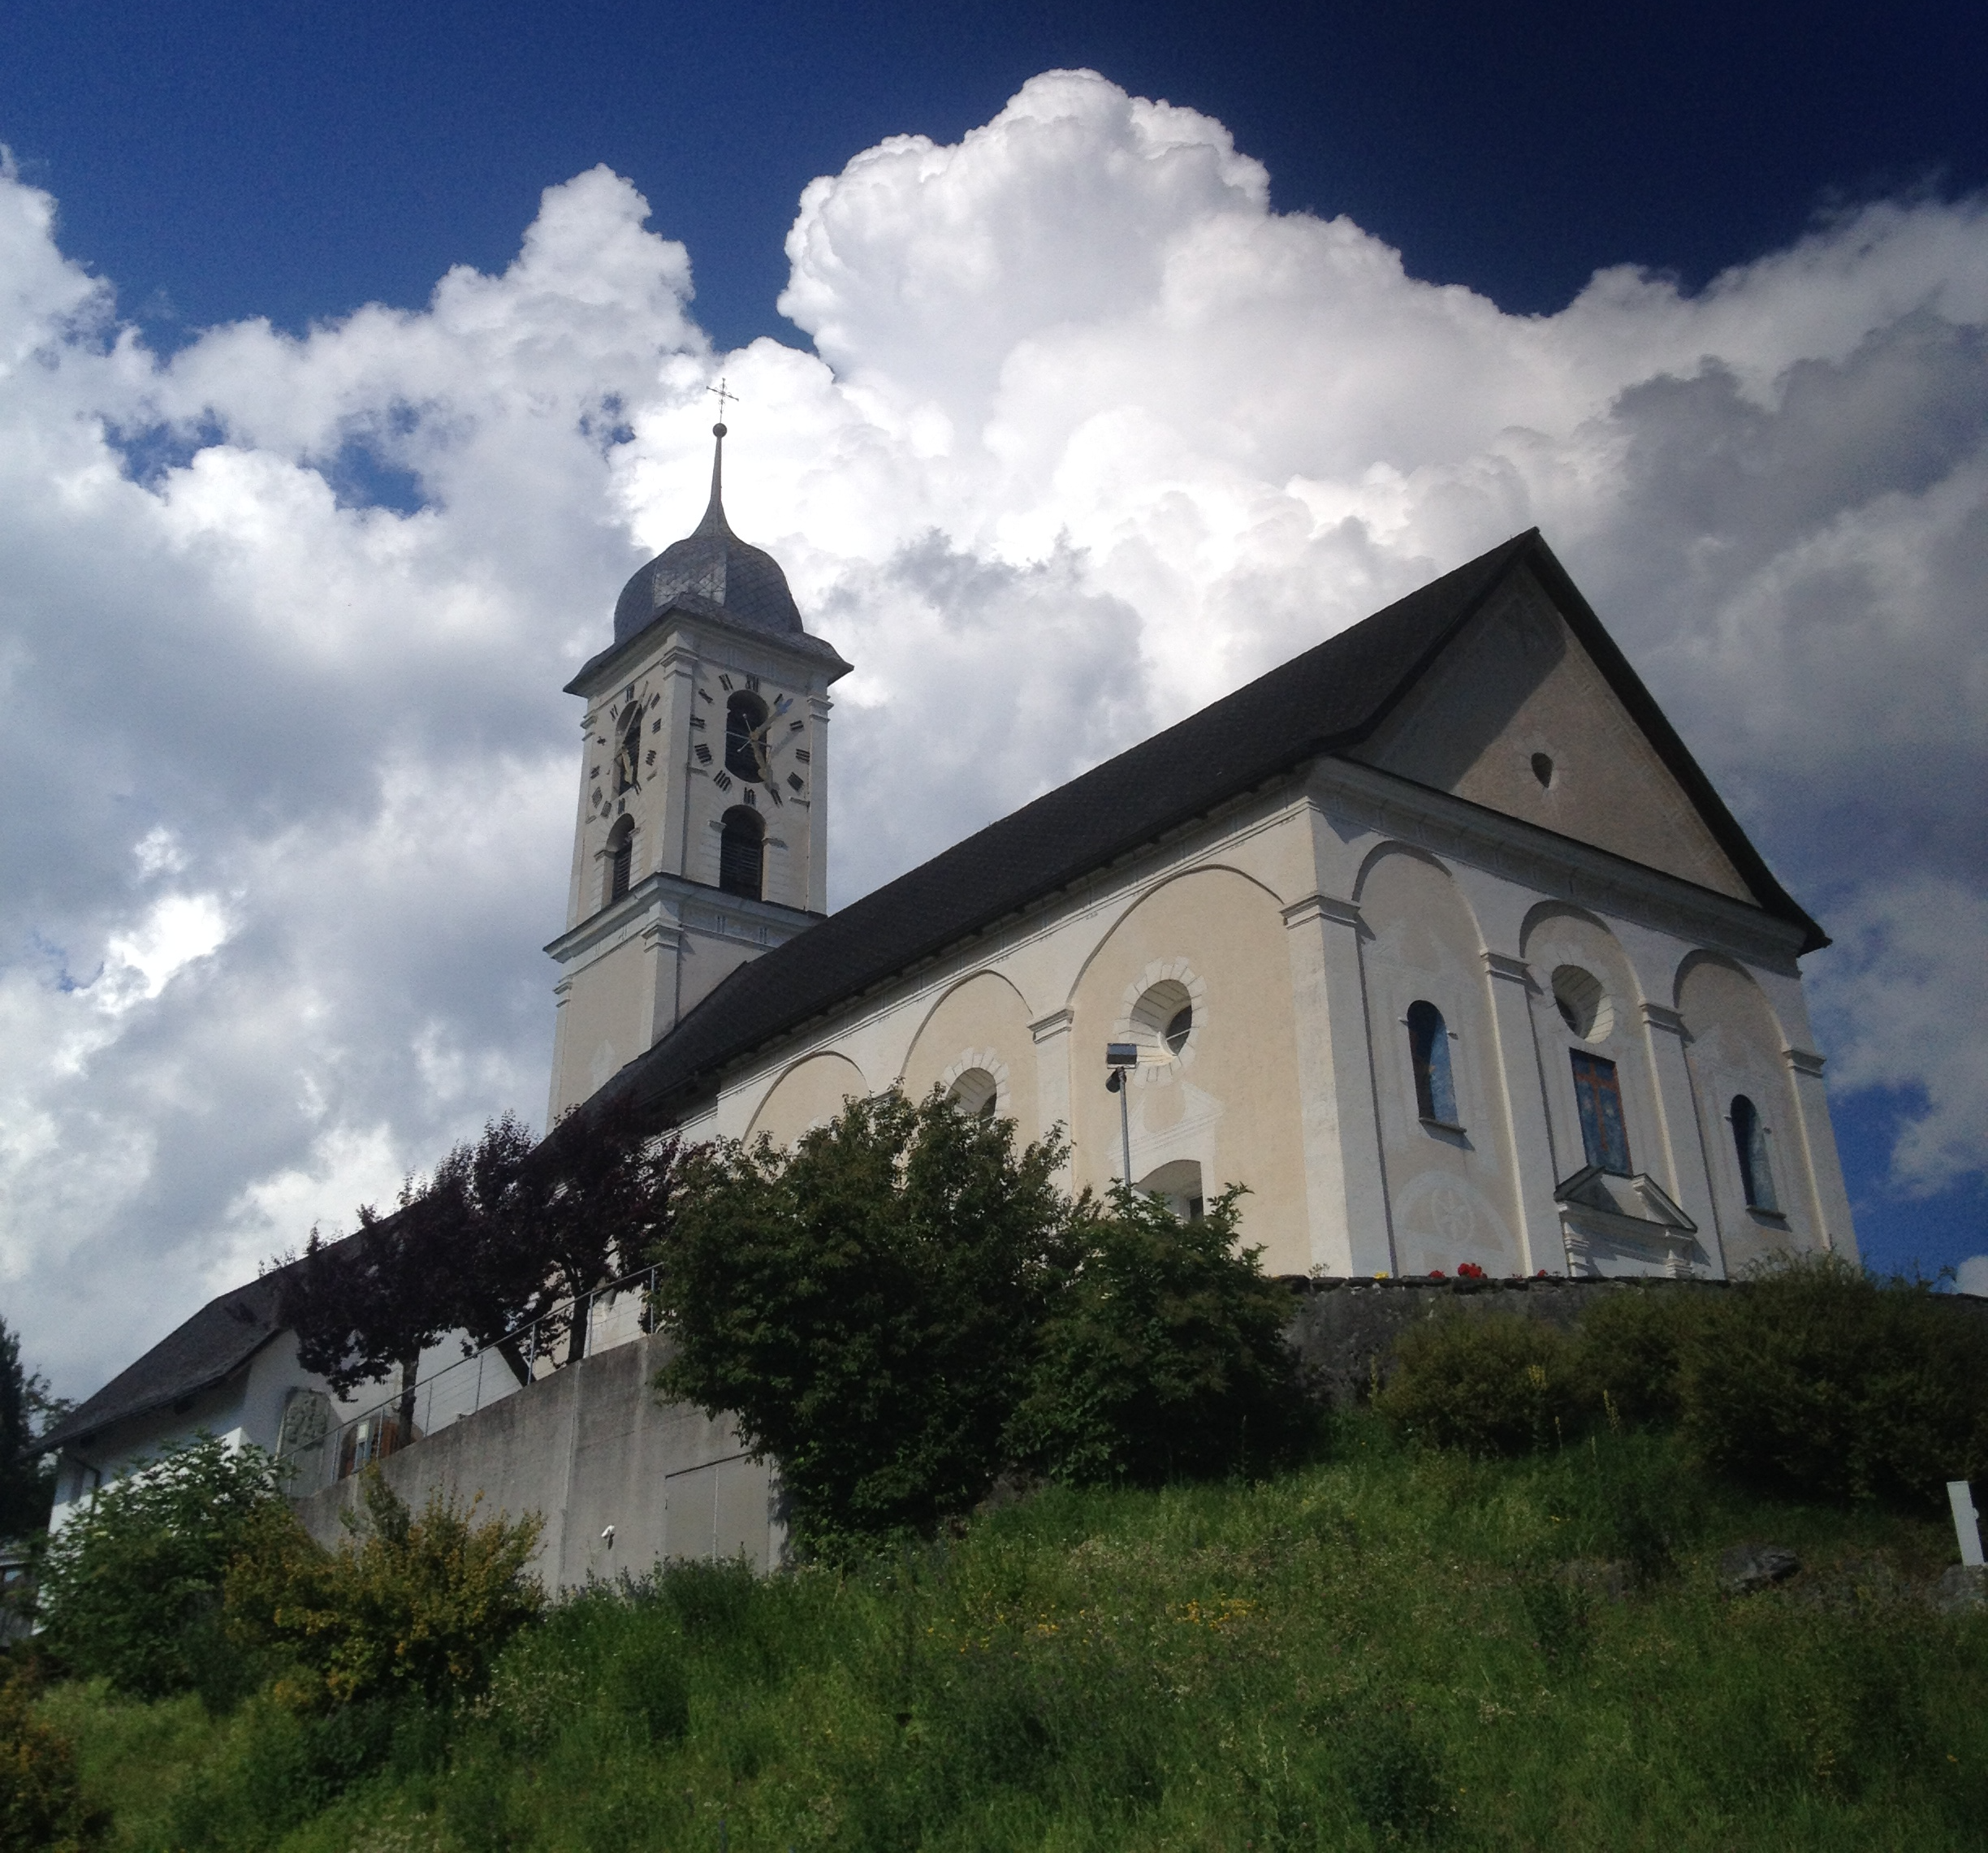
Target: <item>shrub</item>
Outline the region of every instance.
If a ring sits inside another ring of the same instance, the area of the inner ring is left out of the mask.
[[[791,1152],[726,1142],[685,1158],[677,1218],[658,1250],[663,1302],[677,1350],[658,1380],[665,1394],[737,1416],[752,1446],[778,1458],[797,1543],[818,1554],[835,1555],[892,1532],[921,1533],[981,1497],[1000,1467],[1001,1432],[1022,1391],[1031,1335],[1039,1320],[1071,1212],[1053,1181],[1064,1148],[1052,1140],[1013,1151],[1012,1122],[981,1120],[936,1097],[915,1105],[895,1091],[850,1104],[832,1123],[806,1134]]]
[[[204,1434],[102,1490],[91,1507],[71,1518],[50,1541],[39,1583],[46,1646],[63,1662],[84,1676],[103,1676],[126,1694],[148,1698],[196,1687],[210,1656],[215,1618],[228,1566],[266,1513],[283,1511],[278,1464],[253,1445],[231,1449]]]
[[[106,1823],[84,1806],[73,1747],[67,1738],[33,1716],[34,1679],[26,1669],[15,1669],[0,1688],[0,1853],[77,1853],[98,1842]]]
[[[1584,1313],[1577,1331],[1578,1370],[1583,1391],[1594,1406],[1609,1410],[1616,1423],[1635,1427],[1668,1426],[1680,1416],[1683,1355],[1715,1308],[1707,1294],[1666,1288],[1630,1287],[1607,1292]]]
[[[334,1553],[317,1544],[287,1510],[267,1515],[227,1578],[226,1599],[230,1631],[245,1643],[267,1644],[287,1654],[292,1662],[272,1689],[279,1703],[301,1712],[414,1696],[438,1706],[482,1689],[495,1658],[514,1634],[542,1610],[544,1592],[526,1570],[542,1527],[538,1518],[475,1523],[474,1511],[438,1492],[416,1518],[374,1468],[364,1484],[365,1518],[346,1547]]]
[[[1204,1475],[1287,1456],[1309,1426],[1310,1411],[1282,1333],[1290,1310],[1287,1294],[1261,1273],[1257,1250],[1235,1248],[1238,1189],[1225,1192],[1199,1220],[1182,1222],[1164,1205],[1120,1186],[1113,1190],[1109,1212],[1075,1223],[1069,1277],[1052,1299],[1039,1334],[1027,1390],[1008,1429],[1009,1446],[1018,1458],[1065,1482],[1156,1484],[1179,1474]]]
[[[1720,1296],[1683,1351],[1679,1387],[1683,1436],[1707,1466],[1749,1485],[1838,1499],[1886,1498],[1930,1505],[1941,1498],[1945,1481],[1988,1473],[1988,1329],[1960,1308],[1938,1304],[1922,1287],[1879,1281],[1826,1255],[1787,1263],[1758,1274],[1743,1290]]]
[[[1586,1415],[1575,1347],[1561,1332],[1541,1322],[1510,1313],[1472,1314],[1450,1311],[1404,1333],[1395,1342],[1394,1370],[1374,1402],[1377,1410],[1424,1444],[1487,1455],[1511,1453],[1553,1443],[1575,1431]]]

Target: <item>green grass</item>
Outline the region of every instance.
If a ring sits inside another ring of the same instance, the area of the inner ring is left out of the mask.
[[[1924,1577],[1951,1560],[1951,1536],[1934,1522],[1745,1501],[1705,1488],[1662,1440],[1625,1436],[1511,1464],[1402,1450],[1365,1419],[1340,1429],[1330,1459],[1267,1484],[1042,1497],[979,1520],[948,1546],[845,1578],[811,1570],[756,1583],[735,1569],[680,1570],[636,1591],[600,1591],[564,1605],[512,1648],[476,1714],[452,1721],[380,1714],[309,1729],[258,1703],[215,1722],[189,1700],[144,1707],[73,1687],[50,1693],[45,1713],[76,1736],[92,1796],[114,1812],[117,1847],[398,1853],[419,1849],[966,1849],[1651,1848],[1978,1848],[1988,1814],[1988,1621],[1869,1596],[1873,1562]],[[1795,1545],[1809,1567],[1793,1586],[1736,1602],[1719,1596],[1709,1566],[1720,1546],[1749,1537]],[[1571,1559],[1626,1561],[1638,1587],[1616,1600],[1558,1573]]]

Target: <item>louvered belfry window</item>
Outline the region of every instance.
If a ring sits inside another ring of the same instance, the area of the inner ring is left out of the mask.
[[[728,810],[724,816],[720,850],[720,886],[723,892],[763,898],[764,822],[756,811],[741,806]]]

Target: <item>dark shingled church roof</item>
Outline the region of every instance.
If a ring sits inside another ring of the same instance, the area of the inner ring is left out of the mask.
[[[1540,579],[1767,913],[1801,927],[1807,951],[1828,943],[1818,927],[1780,887],[1536,529],[1517,536],[1177,724],[1016,811],[735,971],[658,1043],[622,1069],[601,1091],[603,1102],[629,1095],[668,1113],[711,1088],[728,1065],[1221,805],[1325,754],[1355,745],[1377,727],[1504,578],[1523,564]]]

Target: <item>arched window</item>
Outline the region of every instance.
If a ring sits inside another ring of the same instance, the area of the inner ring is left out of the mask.
[[[616,761],[616,789],[619,794],[638,787],[643,709],[639,702],[631,702],[620,736]]]
[[[617,822],[610,835],[607,847],[608,875],[607,896],[603,905],[611,905],[626,895],[632,883],[633,826],[632,819],[624,817]]]
[[[1778,1206],[1772,1177],[1766,1144],[1766,1130],[1754,1104],[1744,1095],[1732,1099],[1730,1121],[1739,1163],[1745,1200],[1749,1207],[1771,1214],[1778,1214]]]
[[[725,768],[739,780],[756,784],[768,779],[765,758],[767,749],[765,732],[769,713],[766,703],[754,693],[742,689],[732,694],[727,704]]]
[[[1204,1212],[1201,1167],[1196,1160],[1177,1160],[1163,1165],[1139,1181],[1136,1187],[1142,1194],[1165,1203],[1179,1221],[1202,1220]]]
[[[1441,1014],[1430,1002],[1419,1000],[1411,1005],[1407,1015],[1418,1111],[1422,1119],[1451,1127],[1458,1124],[1447,1030]]]
[[[741,806],[728,810],[723,817],[720,853],[720,888],[724,891],[757,899],[763,897],[764,822],[757,810]]]

